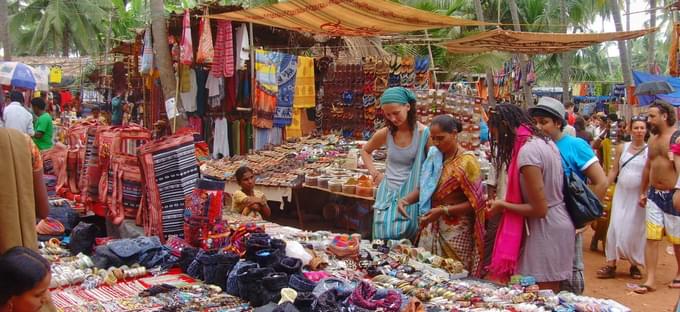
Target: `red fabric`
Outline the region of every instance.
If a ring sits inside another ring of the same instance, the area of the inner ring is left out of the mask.
[[[189,65],[193,65],[193,47],[191,33],[190,10],[186,8],[184,12],[183,25],[183,29],[181,41],[180,46],[180,60],[181,64]]]
[[[575,124],[576,118],[574,113],[568,113],[568,116],[567,121],[569,125],[573,126]]]
[[[216,77],[234,77],[234,66],[233,39],[231,21],[219,20],[217,22],[217,30],[214,51],[214,56],[211,70],[211,74]]]
[[[66,91],[61,91],[60,93],[62,108],[66,108],[71,106],[73,99],[73,97],[70,91],[68,90],[64,90]]]

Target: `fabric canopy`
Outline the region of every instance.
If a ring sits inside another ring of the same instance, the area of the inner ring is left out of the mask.
[[[666,81],[672,86],[675,91],[673,93],[665,94],[660,94],[653,96],[645,96],[641,95],[637,96],[639,105],[644,106],[648,105],[656,99],[660,99],[670,103],[674,106],[680,106],[680,78],[677,78],[669,76],[663,76],[655,75],[643,72],[633,71],[633,76],[636,86],[642,83],[656,81]]]
[[[625,40],[631,39],[646,35],[648,33],[656,31],[656,28],[634,31],[592,34],[539,33],[529,32],[518,32],[496,28],[496,29],[476,34],[459,39],[445,42],[441,44],[450,52],[455,53],[477,53],[495,51],[529,54],[547,54],[558,53],[575,50],[606,41]]]
[[[286,2],[243,10],[211,15],[211,18],[223,19],[261,24],[296,31],[337,36],[372,36],[455,26],[496,25],[477,21],[446,16],[420,10],[385,0],[291,0]]]

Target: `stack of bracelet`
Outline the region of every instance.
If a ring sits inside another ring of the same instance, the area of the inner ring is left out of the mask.
[[[140,292],[147,288],[139,281],[117,283],[113,286],[106,286],[86,289],[86,288],[75,287],[51,292],[53,301],[58,308],[63,308],[73,306],[80,306],[85,305],[91,302],[106,302],[118,299],[134,297]]]
[[[76,255],[78,256],[61,259],[59,263],[54,263],[51,268],[52,276],[50,287],[51,288],[63,287],[80,283],[84,281],[87,276],[93,271],[90,268],[94,267],[94,263],[90,257],[83,254]]]

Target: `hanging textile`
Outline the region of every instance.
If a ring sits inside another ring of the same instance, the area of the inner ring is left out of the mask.
[[[59,66],[54,66],[50,68],[49,73],[49,83],[58,84],[62,83],[62,74],[63,72],[61,67]]]
[[[207,18],[208,8],[206,8],[204,16],[200,19],[199,31],[200,35],[198,48],[197,53],[196,62],[203,64],[208,63],[208,64],[213,62],[214,54],[214,50],[212,38],[212,32],[209,18]]]
[[[229,145],[229,129],[226,118],[219,118],[215,119],[214,126],[214,134],[213,157],[215,159],[219,159],[230,156]]]
[[[184,10],[183,25],[183,29],[182,36],[180,44],[180,64],[193,65],[193,48],[191,32],[191,27],[190,12],[189,8]]]
[[[189,65],[185,65],[181,64],[179,68],[180,82],[180,93],[189,92],[191,88],[191,83],[190,79],[192,69]]]
[[[145,30],[144,40],[144,44],[141,62],[140,63],[140,73],[147,74],[151,72],[153,67],[153,56],[152,35],[151,28],[147,27]]]
[[[241,153],[241,144],[240,139],[241,133],[241,126],[242,120],[236,120],[232,122],[231,129],[231,138],[230,142],[232,142],[233,149],[231,150],[234,156],[235,155],[240,155]]]
[[[301,121],[304,109],[294,108],[294,112],[291,125],[285,128],[286,132],[286,137],[289,138],[297,138],[302,136],[302,130]]]
[[[315,107],[315,101],[316,97],[314,80],[315,82],[314,67],[314,58],[299,56],[297,59],[297,67],[295,85],[295,95],[293,103],[295,108],[311,108]]]
[[[273,125],[277,127],[281,127],[289,125],[292,123],[293,113],[293,104],[296,88],[295,88],[297,65],[297,57],[286,53],[274,53],[276,57],[275,63],[279,63],[277,70],[277,81],[278,85],[277,104],[275,114],[274,113]]]
[[[206,111],[208,97],[207,80],[210,76],[208,71],[202,68],[195,68],[196,80],[197,89],[196,98],[196,104],[197,108],[196,113],[200,116],[204,116]]]
[[[251,79],[249,78],[249,74],[247,70],[240,70],[237,72],[238,80],[237,78],[238,84],[237,103],[238,107],[251,108]]]
[[[186,85],[189,87],[187,91],[180,92],[181,103],[186,112],[196,112],[197,108],[197,90],[198,92],[197,83],[196,72],[192,68],[186,67],[187,77]]]
[[[195,188],[199,175],[194,145],[194,134],[183,134],[170,136],[153,142],[148,143],[141,147],[139,157],[142,167],[145,187],[148,204],[142,213],[145,236],[159,236],[162,242],[170,235],[184,236],[183,223],[183,214],[186,207],[186,200]]]
[[[250,46],[248,34],[246,24],[242,24],[236,31],[236,42],[235,46],[236,56],[235,54],[236,59],[235,61],[236,69],[239,70],[245,69],[246,65],[246,61],[250,59]]]
[[[271,53],[263,50],[256,50],[256,62],[255,66],[256,76],[256,92],[254,104],[253,121],[253,126],[260,128],[271,128],[273,125],[274,111],[275,113],[278,90],[278,86],[276,76],[276,64],[273,63]]]
[[[234,65],[233,46],[232,27],[230,21],[220,20],[217,23],[217,31],[214,52],[214,58],[211,70],[211,75],[218,77],[232,77],[234,74]]]

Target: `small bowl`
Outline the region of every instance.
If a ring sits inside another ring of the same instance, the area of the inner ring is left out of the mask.
[[[319,183],[318,178],[320,177],[316,176],[305,176],[305,183],[310,186],[318,186]]]
[[[356,189],[356,195],[366,197],[372,197],[373,195],[373,190],[374,188],[372,186],[370,187],[357,186]]]
[[[356,193],[356,185],[352,185],[344,184],[342,186],[342,192],[346,194],[350,194],[352,195]]]
[[[328,183],[328,188],[331,192],[335,192],[340,193],[343,191],[342,186],[342,181],[340,180],[329,180]]]
[[[326,190],[329,186],[329,182],[331,178],[332,177],[326,176],[322,176],[318,178],[318,186],[322,188],[326,188]]]

